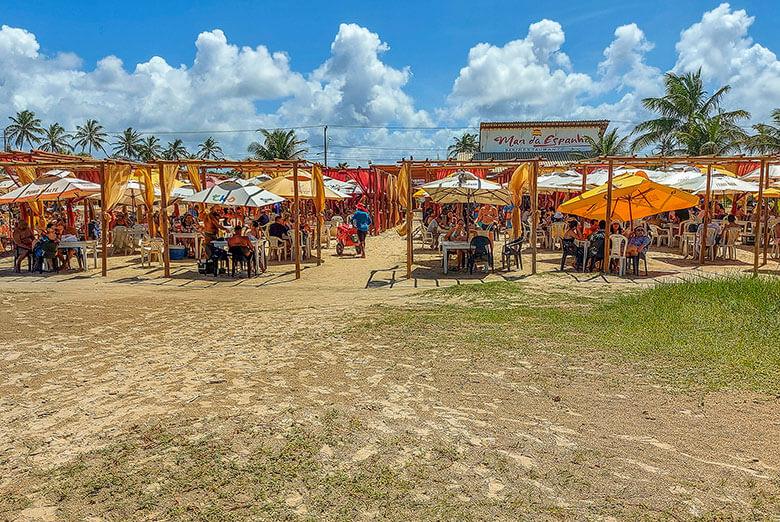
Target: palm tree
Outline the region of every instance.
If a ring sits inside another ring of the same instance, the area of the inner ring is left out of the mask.
[[[172,142],[168,142],[168,148],[162,152],[163,159],[175,161],[182,159],[189,158],[190,155],[183,143],[182,139],[176,139]]]
[[[47,128],[44,132],[44,136],[40,144],[40,149],[44,151],[59,153],[71,152],[72,147],[68,141],[71,137],[59,123],[54,123]]]
[[[248,147],[247,151],[253,155],[255,159],[266,160],[282,159],[283,160],[295,159],[301,157],[308,151],[303,148],[297,148],[306,142],[306,140],[299,140],[293,130],[285,131],[278,129],[271,131],[264,129],[258,129],[265,137],[263,145],[257,142],[252,142]]]
[[[610,132],[600,133],[596,139],[586,135],[585,138],[591,146],[591,150],[586,152],[580,153],[576,152],[571,154],[574,157],[583,158],[603,156],[618,156],[625,153],[628,140],[628,136],[621,138],[617,137],[617,129],[612,129]]]
[[[696,148],[697,140],[691,140],[691,135],[707,133],[702,129],[696,129],[697,126],[711,126],[708,120],[717,115],[719,127],[731,129],[739,121],[749,117],[749,113],[743,110],[738,110],[727,112],[720,111],[720,104],[723,98],[731,89],[729,85],[725,85],[718,89],[711,95],[705,90],[700,69],[696,72],[679,75],[667,72],[664,77],[665,94],[661,97],[653,97],[642,99],[643,106],[650,111],[657,113],[660,117],[640,123],[632,133],[637,135],[632,145],[632,151],[640,150],[652,144],[662,144],[666,150],[679,148],[683,152],[691,155],[700,153]]]
[[[763,154],[776,154],[780,153],[780,107],[771,113],[773,124],[757,124],[752,127],[757,131],[757,135],[751,136],[748,140],[748,147],[751,151]]]
[[[204,142],[199,145],[198,157],[205,159],[216,159],[223,154],[221,147],[217,144],[219,143],[211,137],[208,137]]]
[[[451,159],[457,158],[459,153],[474,153],[479,151],[479,143],[477,140],[477,134],[464,133],[460,138],[454,137],[454,143],[448,147],[448,158]]]
[[[703,118],[688,131],[679,133],[678,139],[688,155],[721,155],[736,151],[749,143],[749,136],[728,117],[723,118],[721,113],[709,118]]]
[[[336,166],[337,169],[345,169],[349,168],[349,164],[346,162],[339,162]]]
[[[41,126],[41,120],[36,118],[33,111],[25,110],[17,113],[16,117],[8,116],[13,123],[6,128],[6,135],[9,140],[13,140],[16,147],[20,149],[24,146],[25,142],[29,144],[31,148],[35,144],[39,143],[44,130]]]
[[[75,145],[81,148],[82,153],[88,148],[88,152],[91,157],[93,149],[105,152],[104,145],[108,143],[107,134],[103,130],[103,126],[99,124],[97,120],[88,120],[84,126],[77,126],[75,137]]]
[[[163,150],[157,137],[150,135],[145,138],[140,140],[137,151],[138,158],[145,162],[148,162],[154,159],[162,157]]]
[[[136,158],[138,156],[141,143],[141,136],[139,132],[135,131],[132,127],[128,127],[123,133],[117,136],[117,140],[114,144],[113,151],[116,155],[122,158],[131,160]]]

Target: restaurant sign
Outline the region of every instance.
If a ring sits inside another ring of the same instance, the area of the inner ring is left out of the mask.
[[[590,150],[591,146],[586,137],[597,139],[602,130],[601,126],[589,126],[575,127],[570,124],[560,127],[549,126],[539,127],[530,126],[526,127],[517,126],[507,127],[481,127],[480,132],[480,148],[482,152],[538,152],[569,151],[585,151]]]

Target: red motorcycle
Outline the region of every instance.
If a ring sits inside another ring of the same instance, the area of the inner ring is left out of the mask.
[[[362,251],[361,245],[358,236],[358,231],[354,226],[346,224],[338,226],[338,231],[336,249],[337,255],[342,256],[345,247],[350,247],[354,246],[357,255],[361,255]]]

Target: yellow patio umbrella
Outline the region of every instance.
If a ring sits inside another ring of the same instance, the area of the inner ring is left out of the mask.
[[[425,198],[430,197],[427,192],[424,191],[426,190],[420,189],[413,194],[413,197],[418,198]]]
[[[616,177],[612,184],[612,207],[610,213],[610,218],[625,221],[631,221],[663,212],[688,208],[698,205],[700,198],[684,191],[656,183],[649,180],[643,171]],[[579,216],[590,219],[606,219],[607,213],[607,197],[608,185],[604,184],[567,201],[558,207],[558,212]]]
[[[287,199],[293,199],[295,185],[292,176],[284,176],[271,179],[260,184],[259,187]],[[298,189],[298,197],[301,199],[313,199],[313,194],[311,178],[308,173],[299,172]],[[341,200],[346,198],[346,196],[324,186],[324,191],[325,199],[332,200]]]
[[[780,188],[777,188],[774,187],[766,189],[763,192],[763,197],[766,198],[780,198]],[[756,198],[757,197],[757,193],[755,193]]]

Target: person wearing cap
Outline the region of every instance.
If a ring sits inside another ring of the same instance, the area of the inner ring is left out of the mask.
[[[625,257],[635,257],[639,255],[646,246],[650,244],[650,238],[646,235],[643,226],[637,226],[634,231],[634,232],[628,240],[625,252]]]
[[[350,219],[351,222],[356,229],[361,247],[361,257],[365,258],[366,246],[366,238],[369,228],[372,223],[372,219],[370,215],[362,204],[363,203],[357,203],[356,210]]]

